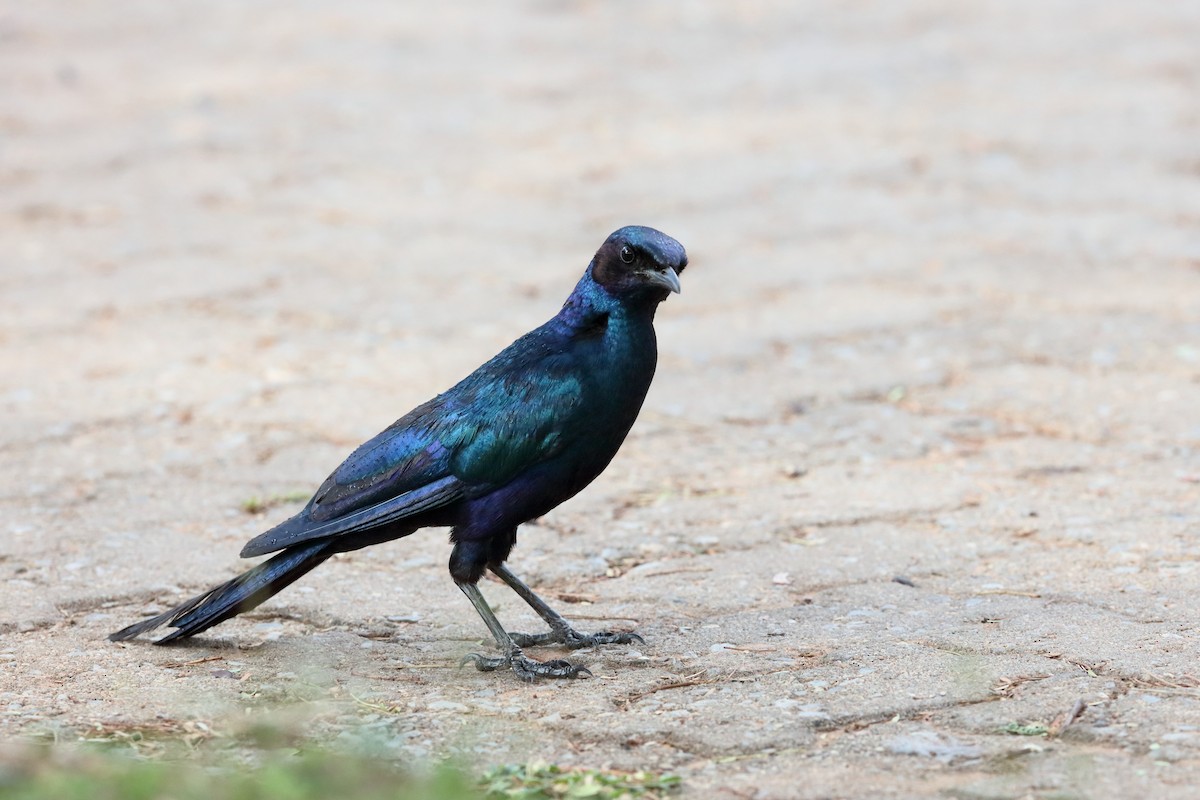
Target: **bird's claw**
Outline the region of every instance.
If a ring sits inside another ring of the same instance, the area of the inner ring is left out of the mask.
[[[580,633],[570,628],[565,628],[537,634],[511,633],[510,635],[517,647],[528,647],[556,645],[570,649],[577,649],[609,644],[627,644],[634,643],[645,644],[643,637],[634,632],[612,632],[606,631],[589,634]]]
[[[504,667],[510,667],[517,676],[526,682],[532,682],[538,677],[567,678],[576,678],[583,674],[592,677],[592,673],[587,668],[559,659],[541,662],[526,657],[518,648],[503,656],[489,657],[476,653],[469,653],[460,662],[460,667],[472,662],[478,671],[492,671]]]

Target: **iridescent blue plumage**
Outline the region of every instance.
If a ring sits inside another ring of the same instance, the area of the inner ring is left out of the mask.
[[[115,633],[111,639],[128,638],[167,622],[179,629],[161,641],[192,635],[257,604],[333,554],[404,536],[424,526],[452,526],[450,572],[479,609],[474,584],[487,567],[493,568],[555,627],[562,620],[522,592],[532,593],[503,567],[520,524],[547,512],[589,484],[610,463],[637,416],[654,373],[657,353],[653,320],[658,304],[679,287],[678,275],[688,263],[680,243],[651,228],[632,226],[615,231],[604,243],[557,316],[522,337],[448,391],[413,410],[356,450],[323,484],[299,514],[248,542],[242,556],[284,552],[233,580],[164,614]],[[499,625],[480,609],[494,634]],[[524,675],[558,673],[530,670],[526,659]]]

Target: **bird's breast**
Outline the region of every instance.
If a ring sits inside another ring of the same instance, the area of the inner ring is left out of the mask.
[[[638,325],[618,317],[611,320],[603,334],[589,340],[583,348],[582,377],[589,389],[595,410],[606,409],[609,413],[622,417],[632,415],[629,420],[630,425],[642,404],[655,372],[657,357],[656,342],[652,324]]]

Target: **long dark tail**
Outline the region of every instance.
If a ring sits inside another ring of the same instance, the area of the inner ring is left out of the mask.
[[[319,541],[289,548],[242,574],[157,616],[141,621],[108,636],[111,641],[127,640],[165,624],[177,629],[154,643],[163,644],[199,633],[245,611],[251,610],[308,572],[334,554],[330,541]]]

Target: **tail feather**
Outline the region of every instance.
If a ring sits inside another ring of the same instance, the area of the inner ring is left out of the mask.
[[[129,626],[108,636],[111,641],[124,641],[166,624],[177,629],[154,643],[162,644],[199,633],[234,616],[254,608],[330,557],[334,553],[330,541],[322,541],[289,548],[242,574],[163,613]]]

